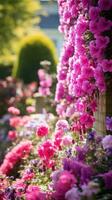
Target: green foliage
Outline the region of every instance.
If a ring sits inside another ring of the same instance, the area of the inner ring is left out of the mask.
[[[41,32],[38,33],[27,37],[26,37],[22,43],[19,54],[18,59],[18,61],[14,68],[13,73],[13,75],[17,78],[21,78],[25,83],[29,83],[37,80],[37,70],[40,68],[42,68],[40,64],[41,61],[46,60],[50,61],[51,63],[50,69],[49,72],[52,73],[56,72],[56,61],[57,63],[56,51],[55,47],[51,39],[49,39],[46,35]]]
[[[39,5],[38,0],[0,0],[0,56],[7,53],[7,52],[9,49],[11,54],[12,41],[13,41],[22,35],[29,30],[27,29],[30,28],[32,24],[37,23],[37,12],[39,8]]]

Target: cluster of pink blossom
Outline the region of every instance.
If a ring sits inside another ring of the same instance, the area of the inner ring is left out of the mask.
[[[56,151],[56,147],[51,140],[47,139],[49,140],[47,140],[42,144],[38,147],[38,155],[43,161],[45,165],[49,168],[50,168],[54,166],[54,160],[52,160],[53,157]]]
[[[44,124],[45,125],[40,124],[37,128],[36,133],[37,136],[42,137],[48,135],[49,129],[48,130],[48,125]]]
[[[20,114],[20,110],[12,106],[13,107],[9,107],[8,110],[8,112],[14,115],[19,115]]]
[[[45,194],[41,191],[39,187],[34,185],[29,185],[26,191],[26,200],[43,200],[47,199],[45,198]]]
[[[32,148],[32,146],[31,141],[30,141],[26,140],[28,141],[23,141],[21,142],[16,146],[8,153],[7,153],[1,166],[0,167],[0,173],[7,174],[5,175],[9,174],[16,164],[20,161],[21,161],[21,159],[27,156],[28,156],[28,155],[30,152]]]
[[[24,116],[14,116],[10,118],[10,126],[14,127],[12,128],[22,127],[23,126],[29,121],[30,117],[31,116],[26,115]]]
[[[96,101],[96,91],[104,92],[106,89],[105,76],[105,72],[112,72],[112,61],[106,57],[106,50],[110,44],[110,36],[108,33],[112,26],[112,21],[102,16],[102,13],[108,11],[112,8],[112,0],[100,0],[95,3],[95,2],[83,0],[84,1],[70,0],[58,0],[60,20],[60,25],[59,29],[64,35],[65,42],[62,51],[60,60],[57,71],[57,77],[58,81],[56,91],[55,99],[58,103],[57,108],[57,113],[60,115],[70,117],[76,113],[75,118],[74,126],[74,130],[85,131],[93,126],[94,120],[93,113],[95,112],[97,104]]]
[[[111,12],[112,6],[112,1],[110,0],[104,1],[106,0],[99,0],[97,6],[91,5],[89,9],[89,18],[90,20],[89,25],[89,29],[93,35],[93,40],[90,42],[89,47],[90,52],[91,56],[94,60],[95,65],[94,76],[96,83],[97,86],[100,91],[105,91],[106,87],[104,73],[107,72],[112,72],[112,59],[109,59],[106,54],[106,51],[109,45],[110,43],[111,45],[111,38],[109,37],[109,33],[112,27],[112,21],[105,17],[103,15],[102,13],[105,12],[105,16],[106,16],[109,11]]]
[[[40,69],[39,71],[38,69],[38,75],[40,83],[39,82],[40,85],[39,90],[38,90],[41,95],[46,96],[50,95],[50,89],[52,85],[52,79],[50,75],[46,73],[44,69]]]

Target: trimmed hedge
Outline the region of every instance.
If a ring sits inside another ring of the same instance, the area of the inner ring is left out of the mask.
[[[37,80],[37,70],[42,67],[40,64],[41,61],[46,60],[50,61],[51,63],[51,65],[49,71],[51,73],[55,73],[56,71],[56,65],[57,61],[56,50],[54,44],[51,39],[50,39],[44,34],[40,32],[39,33],[29,36],[26,37],[23,41],[19,52],[18,59],[18,60],[13,70],[13,75],[14,77],[22,79],[25,83],[29,83]]]

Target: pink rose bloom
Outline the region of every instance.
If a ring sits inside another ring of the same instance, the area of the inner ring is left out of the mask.
[[[34,106],[28,106],[26,109],[28,113],[34,113],[36,110]]]
[[[17,197],[21,197],[22,193],[23,195],[26,187],[26,183],[25,185],[24,180],[20,179],[16,180],[16,181],[13,185],[14,189],[15,187]]]
[[[99,6],[101,10],[110,10],[112,7],[112,0],[99,0],[98,3]]]
[[[96,21],[90,21],[89,26],[90,31],[95,34],[99,34],[101,31],[100,29],[99,31],[98,22]]]
[[[17,134],[15,130],[12,130],[8,132],[8,138],[11,140],[15,140],[17,136]]]
[[[88,66],[90,67],[83,67],[82,69],[82,73],[83,77],[88,78],[86,77],[90,78],[93,77],[93,71],[92,67]]]
[[[63,98],[65,94],[65,90],[63,82],[58,82],[58,83],[56,87],[55,101],[57,101],[57,102]]]
[[[33,185],[29,185],[26,191],[26,200],[45,200],[45,194],[41,192],[40,188],[37,186]]]
[[[48,88],[46,87],[51,87],[52,85],[52,79],[48,74],[45,79],[41,81],[40,82],[40,86],[44,87]]]
[[[38,126],[36,131],[36,135],[40,137],[42,137],[48,135],[49,130],[47,125],[42,125],[42,124]]]
[[[91,41],[89,47],[91,56],[94,58],[97,58],[98,59],[102,57],[104,52],[103,51],[102,49],[97,46],[96,47],[95,41]]]
[[[20,125],[21,121],[21,118],[17,116],[16,117],[12,117],[10,120],[10,126],[14,127],[15,128]]]
[[[14,107],[9,107],[8,110],[8,112],[14,115],[19,115],[20,114],[20,110]]]

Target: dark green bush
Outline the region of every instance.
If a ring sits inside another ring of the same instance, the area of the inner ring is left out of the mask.
[[[6,78],[6,77],[11,75],[12,70],[13,66],[11,65],[8,66],[0,65],[0,79],[2,79]]]
[[[36,35],[27,36],[22,43],[19,53],[18,58],[17,64],[15,66],[13,71],[13,75],[14,77],[22,79],[25,83],[29,83],[37,80],[37,70],[42,67],[40,64],[41,61],[46,60],[50,61],[51,63],[50,69],[49,72],[52,73],[56,72],[56,61],[57,63],[56,51],[55,47],[51,39],[50,40],[47,36],[40,32],[41,33],[34,34]]]

